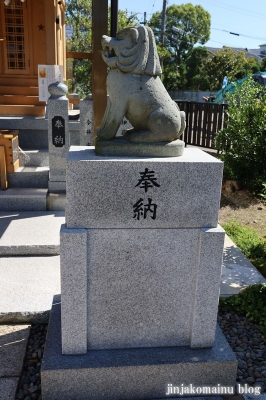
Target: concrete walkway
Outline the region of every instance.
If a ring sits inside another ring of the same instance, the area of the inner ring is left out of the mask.
[[[0,288],[0,323],[15,323],[41,321],[47,322],[54,294],[61,293],[60,288],[60,258],[59,254],[60,248],[60,227],[65,221],[64,212],[18,212],[14,213],[0,213],[0,269],[1,273]]]
[[[220,292],[220,296],[227,297],[231,295],[236,294],[242,289],[253,284],[266,283],[266,280],[236,246],[226,234],[225,238],[222,270]]]
[[[0,400],[14,399],[19,374],[21,370],[29,332],[29,322],[48,322],[53,296],[60,293],[60,227],[65,221],[64,212],[0,212],[0,269],[1,273],[0,286]],[[224,264],[222,268],[221,287],[220,296],[228,296],[239,292],[242,288],[255,283],[261,283],[266,281],[226,235],[224,251]],[[21,323],[25,325],[10,325]]]
[[[6,399],[14,400],[17,386],[19,378],[22,368],[30,329],[30,325],[0,325],[0,400],[8,400]]]
[[[0,212],[0,272],[1,276],[0,283],[0,400],[14,400],[20,374],[22,369],[30,328],[30,322],[48,322],[53,295],[60,292],[60,240],[59,233],[61,224],[65,223],[64,212]]]

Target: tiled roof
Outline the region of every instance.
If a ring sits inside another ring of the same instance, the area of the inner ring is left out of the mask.
[[[223,49],[229,48],[235,51],[242,52],[244,52],[246,56],[246,58],[255,58],[261,60],[264,56],[265,58],[266,54],[261,53],[261,49],[254,49],[240,48],[236,48],[227,46],[223,46],[222,50]],[[210,47],[206,47],[206,48],[210,53],[214,53],[222,49],[220,48]],[[261,46],[263,46],[262,44]]]

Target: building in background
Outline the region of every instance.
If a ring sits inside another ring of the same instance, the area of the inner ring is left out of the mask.
[[[223,49],[228,48],[229,48],[234,51],[241,52],[245,53],[246,58],[253,58],[257,59],[261,61],[266,55],[266,44],[259,45],[260,49],[256,49],[238,48],[226,46],[223,46],[222,50]],[[214,53],[221,50],[221,49],[221,48],[210,47],[208,45],[206,48],[210,53]]]
[[[0,0],[0,115],[20,115],[45,116],[45,102],[39,102],[38,93],[38,64],[57,65],[63,65],[65,75],[66,54],[65,45],[65,25],[64,21],[65,1],[51,0]]]

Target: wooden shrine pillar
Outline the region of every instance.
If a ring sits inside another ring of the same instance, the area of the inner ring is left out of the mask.
[[[112,37],[116,37],[116,35],[118,27],[118,0],[111,0],[111,23],[110,36]]]
[[[92,19],[93,23],[92,28],[93,35],[92,42],[92,87],[94,106],[94,138],[96,135],[96,130],[100,127],[104,114],[106,107],[106,100],[107,96],[106,87],[107,67],[104,61],[103,61],[101,52],[102,50],[101,43],[101,39],[102,35],[108,34],[108,0],[92,0]]]

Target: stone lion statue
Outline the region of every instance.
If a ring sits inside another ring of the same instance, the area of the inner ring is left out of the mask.
[[[170,142],[177,139],[185,129],[185,113],[180,111],[177,105],[170,97],[160,79],[161,69],[153,32],[148,26],[126,27],[118,32],[115,38],[107,36],[102,36],[103,58],[110,69],[107,78],[107,91],[109,95],[107,106],[101,127],[97,130],[97,137],[99,141],[113,139],[124,117],[126,117],[134,128],[126,132],[127,140],[134,142]]]

